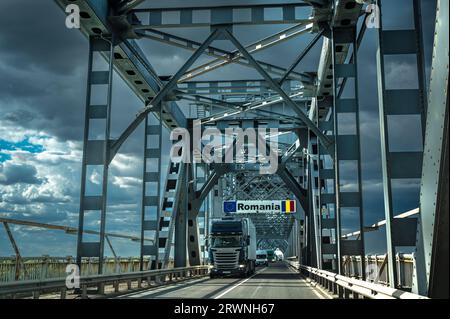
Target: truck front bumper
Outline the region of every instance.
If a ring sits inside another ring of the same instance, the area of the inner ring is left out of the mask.
[[[247,270],[246,267],[242,267],[244,268],[239,268],[227,270],[211,268],[211,274],[214,276],[226,276],[241,275],[245,274]]]

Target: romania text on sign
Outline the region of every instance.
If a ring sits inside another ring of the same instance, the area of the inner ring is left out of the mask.
[[[292,213],[296,212],[296,200],[272,200],[254,201],[250,201],[239,200],[235,201],[223,201],[223,209],[224,213]]]

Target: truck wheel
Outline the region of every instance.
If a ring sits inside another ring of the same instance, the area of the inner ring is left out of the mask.
[[[210,279],[212,279],[216,278],[216,275],[211,273],[210,273],[209,277],[210,275]]]

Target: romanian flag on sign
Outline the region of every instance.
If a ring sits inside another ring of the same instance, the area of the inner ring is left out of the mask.
[[[294,200],[284,200],[286,201],[282,201],[282,212],[289,213],[297,212],[296,211],[296,201]]]

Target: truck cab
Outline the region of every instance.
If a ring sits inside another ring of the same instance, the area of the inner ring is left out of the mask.
[[[210,237],[209,258],[213,266],[210,273],[211,278],[222,276],[229,276],[233,275],[248,276],[254,273],[255,269],[256,253],[256,231],[250,219],[246,218],[239,219],[229,218],[223,218],[219,220],[213,220],[211,226]]]
[[[268,266],[268,261],[267,254],[266,250],[257,250],[256,255],[256,266]]]

